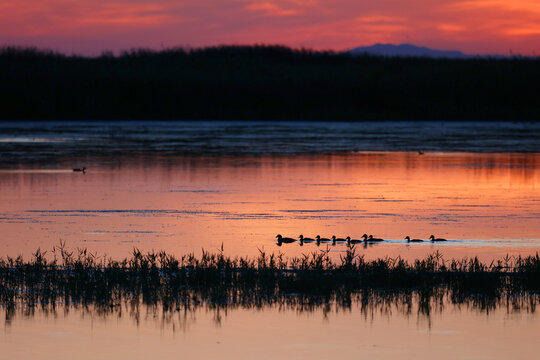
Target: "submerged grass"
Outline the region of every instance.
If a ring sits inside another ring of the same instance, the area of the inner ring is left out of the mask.
[[[328,251],[311,252],[300,257],[287,258],[282,254],[267,253],[261,250],[257,257],[231,257],[224,254],[223,249],[214,254],[203,250],[200,257],[192,253],[177,257],[162,251],[144,253],[135,248],[130,258],[119,260],[99,256],[84,249],[69,252],[62,243],[50,252],[36,251],[31,259],[0,257],[0,306],[5,306],[7,317],[17,309],[54,308],[58,305],[78,306],[100,308],[105,312],[128,303],[162,307],[164,311],[205,305],[218,307],[239,306],[290,305],[303,308],[326,306],[330,302],[346,308],[356,300],[366,306],[371,302],[398,302],[405,305],[415,298],[421,311],[429,314],[433,306],[448,301],[455,304],[469,304],[482,309],[494,308],[502,302],[515,308],[526,306],[528,311],[534,311],[539,300],[540,286],[540,255],[524,257],[509,257],[486,264],[475,258],[445,260],[438,251],[424,258],[409,262],[401,258],[387,258],[368,261],[351,248],[337,260],[332,260]]]

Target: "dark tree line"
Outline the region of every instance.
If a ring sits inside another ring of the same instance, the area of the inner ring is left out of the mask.
[[[463,60],[417,58],[389,58],[292,49],[278,46],[223,46],[191,50],[171,49],[161,51],[135,50],[116,56],[107,54],[94,58],[71,56],[28,48],[4,48],[0,50],[0,119],[173,119],[286,120],[540,120],[540,60],[528,58],[510,58],[502,59],[474,58]]]

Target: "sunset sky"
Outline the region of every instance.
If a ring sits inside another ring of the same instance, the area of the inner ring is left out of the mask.
[[[377,43],[409,43],[441,49],[455,49],[470,53],[521,53],[527,55],[540,54],[540,1],[535,0],[153,0],[1,0],[0,5],[0,45],[30,45],[49,48],[69,53],[73,52],[94,55],[104,50],[118,50],[136,47],[148,47],[158,49],[163,47],[186,46],[196,47],[221,44],[247,44],[260,43],[284,44],[289,46],[339,50]]]

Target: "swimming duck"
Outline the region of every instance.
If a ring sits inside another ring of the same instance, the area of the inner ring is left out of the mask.
[[[316,236],[317,246],[319,246],[321,242],[330,242],[331,240],[327,238],[321,238],[320,235],[318,235]]]
[[[278,246],[280,246],[284,243],[291,243],[296,241],[296,239],[294,239],[286,237],[282,237],[282,235],[278,234],[276,237],[278,242]]]
[[[86,171],[86,167],[81,168],[83,169],[79,168],[75,168],[74,167],[73,172],[80,172],[85,173]]]
[[[361,243],[364,241],[356,239],[351,239],[350,236],[347,236],[346,239],[348,245]]]
[[[411,239],[409,238],[411,237],[407,236],[404,238],[408,241],[406,242],[422,242],[425,240],[419,239]]]
[[[332,237],[332,241],[333,245],[336,245],[336,242],[345,242],[348,240],[341,238],[336,238],[336,237],[334,234]]]
[[[375,238],[374,239],[372,235],[369,235],[369,238],[368,236],[367,234],[363,234],[362,237],[364,240],[364,242],[377,242],[384,241],[383,239]]]
[[[369,238],[366,240],[369,242],[380,242],[385,241],[381,238],[373,238],[373,235],[369,235]]]
[[[442,238],[435,238],[433,234],[432,236],[431,234],[430,239],[432,242],[443,241],[447,241],[446,239]]]
[[[303,235],[299,235],[300,244],[302,247],[304,243],[310,243],[315,242],[315,239],[311,238],[304,238]]]

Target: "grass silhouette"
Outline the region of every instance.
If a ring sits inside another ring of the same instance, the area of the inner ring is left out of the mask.
[[[243,306],[254,307],[277,304],[299,307],[305,309],[323,307],[331,302],[345,308],[355,301],[367,306],[370,301],[387,303],[416,300],[421,311],[429,314],[432,307],[444,298],[455,304],[467,303],[482,309],[490,309],[504,302],[516,308],[526,307],[533,311],[539,300],[540,284],[540,259],[538,255],[525,257],[509,257],[487,264],[480,262],[477,257],[446,261],[438,251],[410,263],[398,257],[367,261],[351,247],[337,262],[331,259],[328,251],[312,252],[299,257],[288,258],[281,254],[271,254],[261,251],[257,257],[228,257],[222,251],[211,253],[203,250],[201,256],[190,253],[177,258],[163,251],[143,253],[135,248],[131,257],[119,260],[99,256],[84,249],[69,251],[62,243],[50,252],[36,251],[30,259],[6,257],[0,259],[0,306],[5,307],[8,314],[13,314],[18,309],[54,308],[58,305],[100,308],[104,312],[122,307],[126,303],[162,307],[164,311],[182,308]]]

